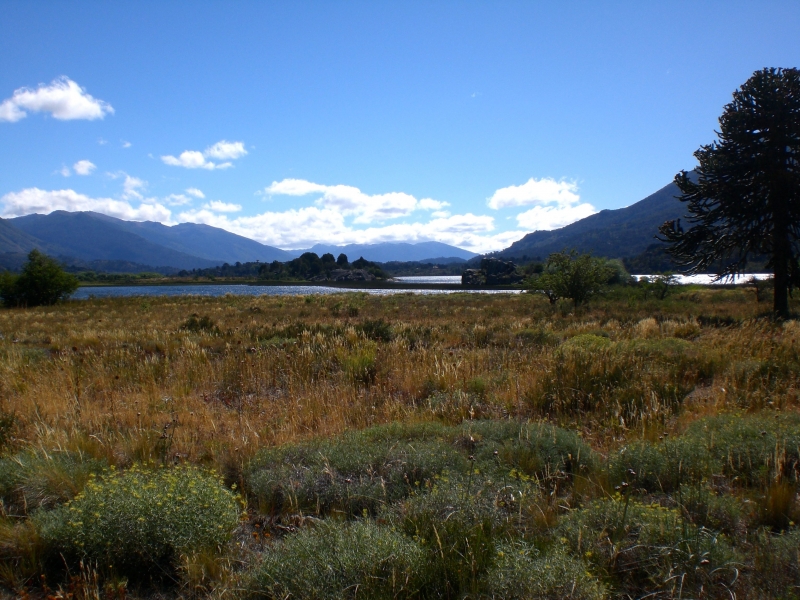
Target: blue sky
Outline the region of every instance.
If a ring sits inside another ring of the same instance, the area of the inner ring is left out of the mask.
[[[480,252],[503,248],[529,231],[559,227],[598,210],[630,205],[670,182],[676,172],[694,166],[693,151],[713,140],[717,119],[734,90],[758,68],[800,66],[800,2],[782,2],[35,2],[5,1],[0,14],[0,217],[56,210],[95,210],[126,219],[205,222],[281,248],[299,248],[322,243],[437,240]]]

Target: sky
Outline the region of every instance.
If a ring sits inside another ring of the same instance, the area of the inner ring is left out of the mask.
[[[324,244],[439,241],[481,253],[502,249],[531,231],[558,228],[598,211],[628,206],[667,185],[678,171],[694,167],[693,151],[714,140],[717,120],[733,91],[761,67],[800,67],[800,2],[769,2],[410,1],[162,2],[3,1],[0,5],[0,218],[64,210],[92,210],[128,220],[207,223],[285,250]]]

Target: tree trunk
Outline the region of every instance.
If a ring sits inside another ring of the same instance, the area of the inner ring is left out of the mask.
[[[773,233],[774,305],[774,311],[777,316],[784,318],[789,317],[788,299],[791,253],[791,247],[785,218],[781,218],[784,211],[774,211],[778,213],[774,226]]]

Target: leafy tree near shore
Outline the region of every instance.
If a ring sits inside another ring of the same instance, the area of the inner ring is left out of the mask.
[[[54,304],[59,301],[65,299],[77,289],[78,281],[76,277],[64,271],[57,261],[35,249],[28,254],[28,259],[19,276],[5,274],[0,281],[0,296],[5,306],[22,306],[29,307]]]
[[[718,140],[700,148],[694,154],[699,163],[696,180],[683,170],[674,179],[683,194],[678,199],[687,204],[689,228],[684,230],[679,220],[666,222],[660,229],[662,240],[670,243],[669,254],[690,273],[714,271],[721,277],[743,273],[749,259],[760,255],[769,257],[768,267],[774,274],[774,312],[782,316],[788,315],[788,293],[800,280],[800,162],[800,70],[775,68],[756,71],[734,94],[719,120]]]
[[[549,256],[542,274],[532,280],[531,290],[544,293],[553,305],[561,298],[571,299],[576,307],[601,291],[615,274],[615,270],[610,267],[605,259],[593,257],[588,254],[579,254],[574,249],[570,252],[553,253]]]

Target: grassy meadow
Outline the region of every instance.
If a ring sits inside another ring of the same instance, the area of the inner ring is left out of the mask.
[[[800,598],[800,504],[797,496],[800,465],[800,322],[771,320],[770,305],[745,288],[678,287],[662,301],[632,286],[615,288],[583,307],[550,303],[538,294],[368,295],[139,298],[75,301],[50,307],[0,310],[0,582],[8,595],[29,598],[197,597],[202,598],[476,598]]]

